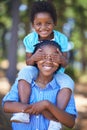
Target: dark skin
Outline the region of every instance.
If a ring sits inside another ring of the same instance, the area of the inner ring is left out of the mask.
[[[71,115],[66,112],[63,112],[65,111],[60,109],[63,109],[64,105],[64,102],[62,106],[59,101],[60,99],[61,98],[57,97],[57,106],[56,106],[49,101],[47,100],[40,101],[32,104],[28,104],[19,102],[8,102],[10,101],[5,102],[4,107],[4,111],[7,112],[13,113],[18,112],[23,112],[36,115],[41,114],[42,114],[47,118],[50,120],[60,121],[60,122],[68,127],[72,128],[74,126],[75,122],[75,120],[74,115]],[[43,47],[43,50],[44,52],[47,56],[47,58],[37,62],[37,67],[38,65],[39,71],[38,76],[35,82],[37,83],[40,88],[45,88],[48,83],[53,79],[54,72],[56,71],[59,66],[60,65],[52,61],[52,59],[51,55],[59,52],[54,48],[52,46],[50,49],[50,45],[47,47]],[[47,67],[48,65],[49,69]],[[45,66],[46,70],[44,68]],[[58,94],[59,95],[60,91]],[[64,96],[66,96],[65,94]]]
[[[42,114],[47,118],[51,120],[59,121],[63,124],[70,128],[74,128],[73,127],[75,123],[75,118],[74,116],[67,113],[55,106],[50,102],[46,100],[42,101],[41,101],[30,105],[17,102],[6,102],[4,105],[4,111],[10,113],[21,112],[25,112],[31,114],[36,114],[34,115],[41,114]],[[18,107],[15,107],[16,106]]]
[[[45,40],[48,40],[53,39],[54,37],[53,31],[54,27],[57,24],[55,23],[54,22],[51,16],[48,12],[39,12],[41,13],[37,13],[35,16],[34,20],[32,24],[33,28],[34,28],[38,35],[38,39],[39,41],[47,39]],[[27,103],[27,102],[29,98],[30,92],[31,91],[30,88],[29,82],[28,84],[27,81],[23,80],[20,80],[18,83],[18,85],[20,100],[23,103]],[[58,99],[59,103],[58,104],[59,108],[64,109],[65,109],[65,108],[67,105],[71,95],[72,91],[70,89],[66,88],[65,88],[61,90],[59,96],[58,94]],[[38,49],[36,53],[32,54],[33,53],[26,53],[26,64],[29,65],[33,65],[38,61],[42,59],[45,59],[46,57],[41,49]],[[68,63],[68,59],[67,52],[61,52],[57,49],[59,55],[55,54],[51,55],[53,63],[55,61],[57,63],[61,64],[61,66],[65,68],[66,67]],[[26,96],[25,98],[24,91],[24,86],[25,86],[27,93],[26,92]],[[61,100],[61,101],[60,103],[60,99],[63,99],[65,100]],[[63,94],[65,95],[67,96],[63,96]],[[67,87],[69,86],[64,86]]]
[[[71,94],[72,93],[70,89],[62,88],[64,89],[61,89],[60,93],[59,93],[57,98],[58,102],[58,107],[63,110],[65,109],[69,101]],[[46,58],[46,56],[41,49],[39,49],[36,51],[37,52],[32,55],[31,53],[27,53],[26,56],[27,59],[25,60],[32,64],[29,65],[34,65],[35,63],[36,62],[42,59]],[[28,102],[30,91],[29,87],[29,83],[25,82],[27,81],[21,80],[20,79],[19,84],[21,87],[22,85],[24,89],[24,87],[25,86],[26,87],[28,94],[26,92],[26,97],[28,97],[24,99],[23,97],[23,102],[26,103]],[[63,60],[63,57],[65,60],[65,57],[61,55],[63,55],[57,48],[58,55],[56,54],[54,54],[51,56],[53,61],[60,63],[61,62],[59,62],[61,58],[60,58],[61,56]],[[65,55],[67,54],[65,53],[64,53]],[[19,88],[22,89],[22,87]],[[24,91],[23,89],[23,93],[24,93]],[[21,94],[20,96],[22,97]]]
[[[65,108],[67,105],[70,98],[71,94],[72,93],[70,89],[67,89],[65,88],[61,90],[58,96],[59,100],[58,98],[59,102],[59,103],[58,107],[59,105],[61,109],[65,109]],[[46,58],[46,56],[41,49],[38,49],[35,54],[29,53],[26,54],[26,62],[30,64],[28,65],[34,65],[35,63],[36,62],[42,59]],[[20,92],[19,94],[20,96],[21,98],[22,102],[27,103],[28,99],[30,94],[29,83],[25,82],[27,81],[21,80],[19,82],[19,86],[22,86],[19,88],[21,92],[23,90],[23,94],[24,92],[24,91],[23,87],[24,89],[24,85],[25,86],[27,90],[26,97],[25,99]],[[50,57],[52,57],[52,60],[58,63],[62,62],[63,60],[63,64],[66,65],[67,61],[65,57],[66,56],[67,58],[67,53],[63,53],[63,55],[57,48],[58,54],[59,55],[55,54],[54,54]],[[65,99],[63,101],[59,99]],[[23,99],[22,101],[22,97],[23,97]],[[67,96],[62,96],[65,95]]]
[[[26,64],[29,65],[34,65],[36,61],[40,60],[44,58],[45,58],[45,56],[40,48],[37,52],[37,53],[32,55],[32,53],[26,53]],[[56,55],[58,54],[52,55],[53,62],[54,61],[55,61],[61,64],[63,68],[64,67],[65,68],[67,66],[68,62],[67,52],[63,52],[65,53],[60,53],[60,55]],[[58,52],[59,52],[59,51],[58,50]]]
[[[71,94],[72,93],[70,89],[65,89],[65,88],[61,90],[58,96],[58,103],[59,101],[58,105],[61,109],[65,109],[70,98]],[[36,61],[43,59],[46,57],[41,49],[38,49],[36,53],[32,55],[31,53],[26,53],[26,60],[27,66],[29,62],[30,65],[34,65]],[[63,68],[64,67],[66,66],[68,61],[67,57],[67,53],[61,53],[57,48],[58,54],[57,56],[57,54],[53,54],[52,57],[53,63],[54,61],[61,64],[62,64]],[[63,101],[60,99],[65,99]]]

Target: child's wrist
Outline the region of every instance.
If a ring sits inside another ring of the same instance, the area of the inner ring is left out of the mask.
[[[27,105],[23,106],[23,108],[21,110],[22,113],[25,113],[26,109],[27,109],[28,105]]]

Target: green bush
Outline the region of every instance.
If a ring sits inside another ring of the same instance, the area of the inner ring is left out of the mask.
[[[77,77],[76,72],[75,70],[72,66],[68,66],[65,70],[65,73],[69,75],[74,81],[77,81],[78,77],[77,79],[78,75]]]

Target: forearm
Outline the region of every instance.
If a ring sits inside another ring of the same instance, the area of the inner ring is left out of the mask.
[[[66,68],[66,67],[68,64],[68,60],[66,58],[65,61],[61,63],[61,66],[65,68]]]
[[[52,120],[57,121],[57,120],[53,115],[52,113],[47,110],[44,110],[42,113],[44,117],[50,120]]]
[[[67,52],[63,53],[62,54],[62,59],[61,66],[65,68],[68,64],[69,63],[68,54]]]
[[[48,109],[53,115],[57,120],[58,121],[62,123],[64,125],[71,128],[73,127],[75,123],[75,119],[74,116],[71,115],[58,108],[51,103],[49,101],[48,105],[47,109],[48,107]]]
[[[34,65],[35,63],[35,59],[32,53],[26,53],[26,64],[29,65]]]
[[[23,112],[26,108],[27,108],[28,104],[24,104],[17,102],[5,102],[4,107],[4,112],[9,113]]]

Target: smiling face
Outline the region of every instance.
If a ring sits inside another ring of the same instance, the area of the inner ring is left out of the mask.
[[[60,65],[55,62],[53,62],[51,56],[56,53],[59,53],[57,51],[57,47],[52,45],[44,45],[46,46],[42,46],[41,48],[44,53],[46,56],[46,58],[37,62],[38,70],[39,68],[39,73],[43,75],[44,76],[53,76],[54,72],[58,69],[59,66]]]
[[[51,36],[51,34],[54,28],[54,24],[53,20],[50,15],[49,13],[43,12],[41,13],[37,13],[34,18],[33,26],[35,30],[38,34],[39,35],[41,40],[46,39],[52,39]]]

